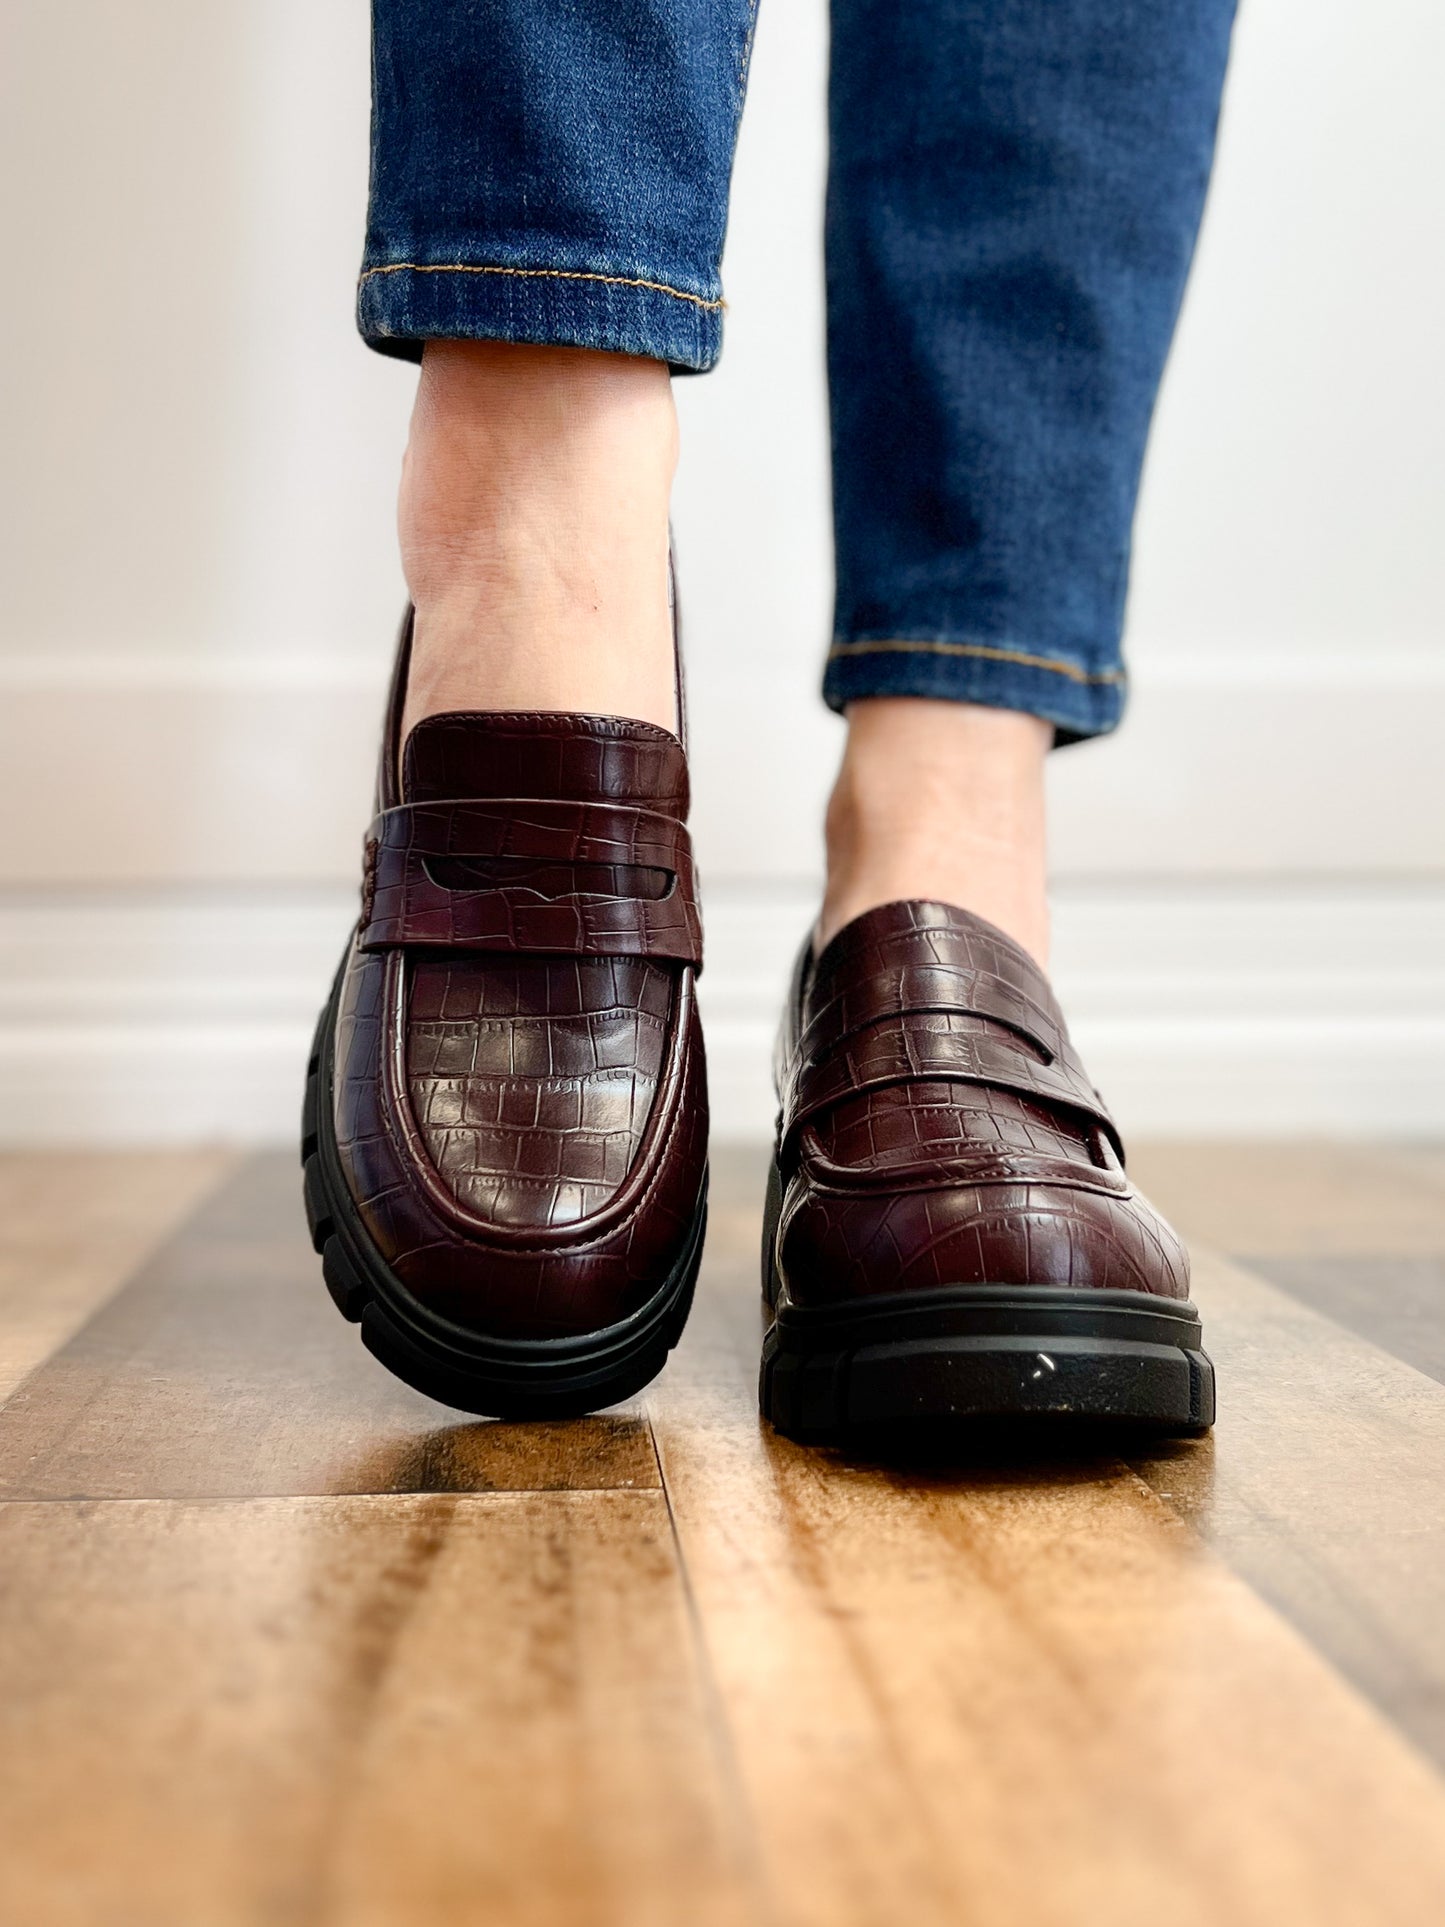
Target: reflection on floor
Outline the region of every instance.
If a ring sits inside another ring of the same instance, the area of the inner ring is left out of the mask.
[[[754,1401],[761,1155],[720,1155],[705,1272],[692,1325],[663,1378],[636,1404],[570,1425],[468,1423],[389,1380],[330,1307],[303,1232],[295,1167],[278,1157],[24,1157],[0,1164],[0,1917],[26,1927],[246,1927],[267,1922],[367,1927],[694,1927],[1045,1927],[1439,1923],[1445,1912],[1445,1155],[1414,1148],[1142,1146],[1139,1176],[1190,1237],[1222,1408],[1213,1440],[1144,1450],[1117,1439],[1072,1462],[947,1443],[878,1462],[789,1446],[760,1428]]]

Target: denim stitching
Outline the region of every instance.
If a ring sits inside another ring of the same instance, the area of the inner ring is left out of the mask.
[[[420,264],[406,262],[378,266],[362,272],[358,285],[375,276],[398,272],[467,274],[576,280],[635,288],[662,293],[693,304],[708,312],[722,311],[727,305],[722,299],[711,300],[652,280],[625,277],[592,272],[518,268],[506,266],[459,264]]]
[[[741,111],[742,96],[745,92],[756,28],[759,0],[750,0],[747,27],[738,72],[739,102],[739,111]]]
[[[889,640],[834,643],[829,652],[828,661],[873,653],[922,653],[966,657],[1000,662],[1057,673],[1080,684],[1103,685],[1124,683],[1123,672],[1113,671],[1090,673],[1066,661],[1009,649],[973,644],[932,641]]]

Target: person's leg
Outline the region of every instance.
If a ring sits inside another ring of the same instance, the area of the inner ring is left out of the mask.
[[[1053,739],[1053,725],[1027,713],[967,703],[903,697],[852,702],[842,764],[831,795],[826,818],[827,879],[816,939],[820,947],[850,920],[876,905],[909,898],[940,900],[969,907],[1012,935],[1041,963],[1047,960],[1049,920],[1045,890],[1045,817],[1043,767]]]
[[[1124,691],[1118,649],[1132,509],[1145,435],[1203,200],[1232,0],[925,0],[913,8],[834,0],[829,292],[838,559],[837,625],[825,692],[848,717],[848,744],[828,820],[829,875],[818,945],[799,956],[780,1043],[779,1131],[764,1247],[764,1291],[776,1314],[764,1340],[761,1405],[776,1427],[804,1439],[892,1421],[983,1419],[1123,1421],[1197,1434],[1213,1422],[1214,1388],[1181,1242],[1128,1179],[1120,1134],[1073,1044],[1047,979],[1042,772],[1049,743],[1103,732],[1117,721]]]
[[[372,195],[358,319],[371,346],[423,361],[401,495],[402,557],[416,612],[405,724],[459,708],[537,708],[618,713],[673,726],[673,661],[667,594],[667,506],[677,443],[668,369],[708,369],[721,347],[722,298],[717,274],[756,0],[627,0],[617,7],[555,0],[447,0],[427,8],[375,0]]]
[[[668,506],[677,446],[669,371],[657,360],[594,351],[488,342],[435,342],[425,352],[403,472],[399,527],[404,570],[416,615],[403,731],[425,716],[449,710],[538,708],[627,715],[675,729],[675,665],[668,597]]]
[[[669,369],[709,367],[720,346],[718,266],[753,0],[376,0],[372,207],[358,317],[372,346],[423,362],[400,503],[403,557],[413,600],[400,640],[355,927],[308,1062],[302,1145],[306,1209],[328,1290],[377,1358],[414,1387],[464,1410],[501,1417],[560,1417],[629,1398],[660,1369],[687,1316],[706,1223],[708,1107],[695,981],[702,954],[668,606],[667,501],[676,444]]]
[[[941,0],[901,10],[881,0],[833,0],[828,275],[838,606],[824,693],[849,719],[848,743],[828,822],[829,879],[820,934],[825,940],[852,917],[891,898],[942,898],[988,916],[1041,958],[1047,941],[1042,785],[1045,747],[1110,730],[1120,718],[1126,686],[1119,651],[1132,515],[1148,423],[1187,271],[1210,166],[1234,0]]]

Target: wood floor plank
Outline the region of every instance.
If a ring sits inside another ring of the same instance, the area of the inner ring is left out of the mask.
[[[0,1401],[73,1334],[237,1163],[236,1154],[215,1148],[156,1152],[9,1152],[0,1154]]]
[[[736,1808],[714,1742],[663,1498],[656,1492],[0,1506],[0,1918],[30,1927],[530,1927],[731,1927],[755,1920]]]
[[[501,1927],[959,1927],[1157,1927],[1431,1927],[1445,1915],[1445,1745],[1445,1387],[1242,1267],[1197,1250],[1197,1292],[1220,1373],[1221,1421],[1214,1440],[1068,1464],[982,1456],[871,1463],[777,1441],[756,1417],[761,1155],[720,1151],[699,1306],[671,1366],[642,1405],[552,1428],[469,1424],[401,1388],[373,1363],[327,1301],[304,1233],[290,1159],[250,1163],[0,1409],[0,1490],[44,1502],[0,1504],[0,1918],[35,1927],[445,1927],[482,1918]],[[1379,1254],[1416,1266],[1438,1251],[1436,1162],[1421,1154],[1243,1150],[1157,1167],[1165,1206],[1265,1253]]]
[[[472,1422],[404,1387],[373,1360],[330,1302],[306,1234],[294,1159],[265,1155],[247,1162],[166,1248],[69,1341],[0,1412],[0,1495],[13,1498],[253,1496],[436,1490],[528,1490],[657,1487],[659,1476],[648,1428],[636,1404],[576,1422],[509,1426]]]
[[[1264,1255],[1317,1254],[1382,1256],[1445,1251],[1445,1157],[1424,1148],[1410,1152],[1379,1144],[1330,1143],[1145,1142],[1131,1146],[1130,1171],[1187,1239],[1216,1250]]]
[[[1445,1385],[1445,1257],[1444,1253],[1383,1256],[1240,1257],[1241,1266]]]
[[[759,1425],[753,1391],[758,1323],[755,1259],[742,1223],[711,1246],[697,1313],[671,1368],[648,1396],[666,1481],[706,1642],[782,1920],[797,1927],[892,1927],[892,1923],[1240,1923],[1244,1927],[1437,1922],[1445,1912],[1445,1784],[1416,1749],[1126,1464],[870,1465],[788,1445]],[[1189,1453],[1165,1460],[1173,1484]],[[1209,1447],[1192,1452],[1205,1483]]]
[[[1195,1249],[1195,1296],[1204,1309],[1206,1340],[1218,1372],[1221,1410],[1213,1441],[1139,1462],[1140,1475],[1429,1754],[1445,1768],[1445,1387],[1256,1276],[1208,1251]]]

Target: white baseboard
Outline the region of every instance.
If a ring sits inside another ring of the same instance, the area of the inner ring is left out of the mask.
[[[1078,1043],[1126,1132],[1138,1135],[1445,1135],[1445,885],[1323,882],[1312,884],[1065,884],[1056,900],[1056,977]],[[11,1144],[284,1142],[293,1135],[309,1033],[352,913],[354,893],[342,888],[212,886],[208,889],[12,892],[0,900],[0,1139]],[[788,963],[814,908],[809,884],[715,887],[706,897],[708,961],[702,982],[715,1130],[720,1139],[761,1138],[770,1128],[769,1050]]]
[[[368,809],[386,668],[297,652],[290,656],[168,658],[114,653],[85,658],[0,660],[0,821],[27,825],[0,853],[0,885],[352,882]],[[1423,654],[1373,649],[1366,660],[1341,654],[1219,652],[1202,661],[1156,661],[1138,672],[1129,718],[1118,736],[1053,757],[1050,769],[1052,858],[1060,878],[1445,875],[1445,811],[1441,807],[1438,746],[1445,735],[1445,665]],[[734,883],[811,875],[819,858],[821,809],[841,741],[837,722],[817,702],[815,652],[780,652],[775,678],[761,691],[731,670],[717,649],[696,649],[691,678],[695,838],[704,879]]]

